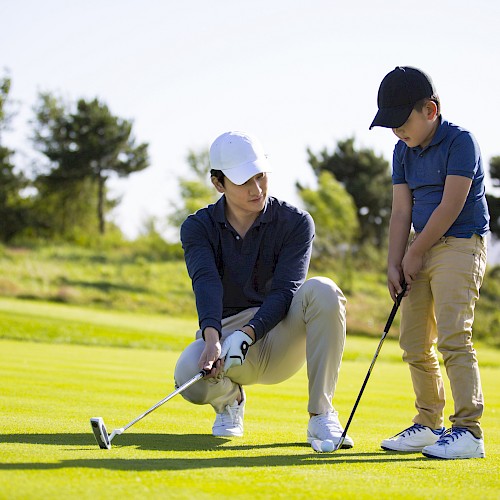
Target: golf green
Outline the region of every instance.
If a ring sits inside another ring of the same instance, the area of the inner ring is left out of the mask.
[[[212,438],[210,431],[214,416],[211,408],[191,405],[178,395],[115,439],[111,451],[98,448],[89,424],[90,417],[103,417],[109,432],[128,423],[173,390],[172,376],[178,352],[173,351],[53,344],[0,340],[1,417],[0,424],[0,499],[94,498],[110,498],[403,498],[498,498],[500,494],[500,397],[497,384],[500,374],[496,351],[484,350],[487,362],[482,371],[487,407],[483,421],[486,437],[487,459],[452,461],[430,460],[418,453],[402,454],[385,452],[378,447],[381,440],[410,425],[414,410],[407,367],[397,359],[398,348],[395,342],[387,341],[374,369],[349,431],[355,442],[355,448],[317,455],[305,441],[307,418],[307,382],[305,368],[285,383],[274,386],[248,386],[244,438]],[[349,339],[335,401],[342,423],[346,422],[364,377],[377,342],[372,339]]]

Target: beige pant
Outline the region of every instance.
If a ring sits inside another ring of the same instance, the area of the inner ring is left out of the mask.
[[[477,438],[482,436],[479,420],[483,412],[483,397],[478,363],[472,341],[472,329],[475,307],[486,266],[486,248],[485,239],[475,235],[470,239],[450,237],[443,237],[425,254],[422,268],[412,285],[410,293],[402,302],[400,345],[404,352],[403,358],[409,365],[416,400],[415,405],[418,413],[412,421],[435,429],[443,426],[444,419],[445,393],[435,345],[442,355],[454,401],[454,413],[449,417],[453,426],[468,428]]]
[[[226,405],[233,403],[239,394],[239,385],[262,384],[277,384],[289,378],[301,368],[306,360],[309,388],[308,411],[312,413],[323,413],[332,409],[332,400],[337,382],[345,342],[346,324],[345,297],[336,284],[328,278],[319,277],[307,280],[296,293],[293,299],[287,316],[260,340],[250,347],[246,359],[242,365],[230,368],[220,379],[205,379],[198,382],[182,393],[185,399],[196,404],[211,404],[218,413],[222,412]],[[182,384],[199,371],[198,362],[204,347],[204,342],[198,330],[196,340],[185,349],[178,360],[175,370],[176,385]],[[225,319],[222,323],[222,340],[253,318],[257,308],[252,308]]]

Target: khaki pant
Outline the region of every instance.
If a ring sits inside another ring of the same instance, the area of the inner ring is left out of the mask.
[[[410,293],[402,302],[400,345],[404,352],[402,357],[409,365],[413,385],[416,397],[415,404],[418,414],[414,417],[413,422],[436,429],[443,426],[444,419],[445,393],[435,345],[442,355],[454,401],[454,413],[449,417],[453,426],[468,428],[477,438],[482,436],[479,420],[483,412],[483,397],[478,363],[472,341],[472,332],[475,304],[478,299],[486,265],[486,248],[485,239],[475,235],[471,238],[442,237],[425,255],[422,268],[412,285]]]
[[[231,368],[219,379],[203,379],[181,393],[185,399],[196,404],[211,404],[218,413],[222,412],[227,404],[233,404],[239,394],[239,385],[262,384],[277,384],[289,378],[299,370],[307,359],[307,369],[309,389],[308,411],[312,413],[323,413],[332,409],[332,400],[336,386],[345,342],[346,326],[346,300],[342,292],[334,282],[327,278],[318,277],[307,280],[296,293],[293,299],[287,316],[261,339],[250,347],[243,365]],[[176,385],[182,384],[199,371],[198,362],[205,345],[199,330],[196,340],[185,349],[178,360],[175,370]],[[251,320],[258,308],[252,308],[225,319],[222,323],[222,339]]]

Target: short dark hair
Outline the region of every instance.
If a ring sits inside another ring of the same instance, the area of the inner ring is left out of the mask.
[[[413,109],[420,113],[427,102],[431,101],[435,103],[437,107],[437,113],[439,117],[441,113],[440,104],[440,100],[438,95],[436,94],[435,94],[430,97],[426,97],[417,101],[414,105]]]
[[[225,179],[225,175],[224,174],[221,170],[211,169],[210,172],[211,177],[216,177],[217,180],[224,186]]]

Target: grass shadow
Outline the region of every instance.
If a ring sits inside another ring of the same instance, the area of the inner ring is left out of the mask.
[[[228,439],[199,434],[131,434],[119,436],[111,450],[95,450],[103,454],[99,458],[66,460],[48,463],[0,463],[0,470],[53,470],[69,468],[84,468],[135,471],[165,471],[245,467],[272,467],[305,466],[331,464],[382,463],[403,461],[407,462],[417,462],[429,460],[422,456],[387,454],[376,452],[361,453],[350,450],[341,450],[337,452],[320,454],[312,452],[310,447],[305,443],[238,444]],[[0,435],[0,443],[15,443],[62,446],[77,446],[87,451],[89,446],[97,447],[92,435],[82,434],[62,433],[58,434],[16,434]],[[198,456],[194,457],[130,459],[113,457],[113,452],[125,446],[132,446],[137,449],[171,452],[192,452],[231,451],[231,456]],[[295,448],[304,448],[304,453],[282,454],[276,449]],[[260,456],[250,456],[246,454],[257,449],[270,451]],[[234,452],[240,452],[240,456],[234,456]]]
[[[121,282],[119,284],[101,280],[99,281],[94,281],[88,280],[86,281],[69,279],[65,277],[60,277],[57,284],[64,286],[68,286],[80,288],[86,288],[95,289],[107,293],[114,291],[119,291],[139,293],[143,293],[150,292],[150,290],[142,286],[133,286],[129,284]]]

